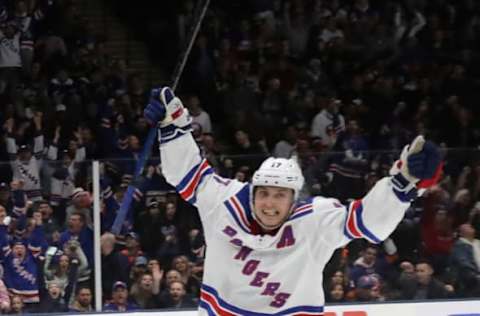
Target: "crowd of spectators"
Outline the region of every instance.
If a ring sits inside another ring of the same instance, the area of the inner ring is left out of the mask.
[[[480,297],[480,176],[478,111],[473,102],[479,98],[480,5],[472,0],[369,0],[266,0],[236,1],[213,1],[193,50],[179,92],[193,119],[193,134],[203,154],[220,175],[246,182],[265,156],[298,157],[308,183],[302,195],[334,196],[344,203],[363,196],[376,181],[386,175],[402,147],[420,132],[442,146],[445,159],[443,180],[413,204],[394,233],[378,246],[360,239],[337,251],[324,272],[324,285],[327,302],[370,301]],[[68,0],[0,0],[0,122],[3,126],[0,153],[0,227],[0,313],[92,311],[94,268],[91,159],[101,160],[101,228],[102,294],[105,311],[163,308],[191,308],[198,304],[205,248],[200,221],[194,207],[183,201],[162,177],[158,152],[155,148],[140,179],[135,179],[134,201],[118,235],[110,232],[124,195],[134,173],[135,164],[149,127],[142,113],[150,93],[142,74],[128,72],[128,62],[105,50],[105,39],[81,12],[82,1]],[[179,8],[173,28],[178,40],[171,49],[184,46],[194,15],[194,1],[175,1]]]

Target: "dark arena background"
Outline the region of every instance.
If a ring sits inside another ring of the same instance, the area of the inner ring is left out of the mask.
[[[394,232],[378,245],[360,238],[337,250],[322,273],[326,316],[375,316],[379,315],[480,316],[480,0],[211,0],[202,21],[199,16],[207,0],[0,0],[0,314],[30,314],[129,313],[133,315],[196,315],[201,298],[206,248],[202,224],[196,208],[185,201],[163,177],[157,139],[152,146],[145,146],[151,126],[143,115],[151,89],[179,82],[175,90],[192,117],[192,136],[215,173],[224,178],[248,182],[265,157],[297,157],[306,181],[299,198],[310,196],[334,197],[344,205],[361,198],[382,178],[389,176],[390,169],[404,147],[420,134],[440,147],[444,168],[440,181],[412,203]],[[179,72],[182,57],[189,58]],[[226,310],[222,315],[242,314]],[[378,212],[393,212],[379,207]],[[196,24],[199,32],[192,38]]]

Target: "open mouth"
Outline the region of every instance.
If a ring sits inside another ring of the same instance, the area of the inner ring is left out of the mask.
[[[275,217],[279,215],[279,212],[275,210],[264,209],[263,211],[262,209],[262,213],[264,216],[271,217]]]

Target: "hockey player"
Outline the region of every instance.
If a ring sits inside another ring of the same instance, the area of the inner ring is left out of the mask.
[[[304,182],[301,170],[294,160],[281,158],[268,158],[253,175],[252,183],[243,183],[218,176],[201,155],[190,133],[190,119],[187,111],[169,88],[152,90],[150,102],[143,113],[152,124],[159,124],[162,171],[168,182],[175,186],[182,198],[197,207],[202,221],[207,245],[204,274],[200,302],[200,315],[323,315],[324,295],[322,287],[322,270],[336,249],[345,245],[354,238],[364,238],[373,243],[379,243],[390,235],[402,218],[411,201],[423,190],[437,181],[441,171],[441,160],[436,146],[418,136],[411,145],[405,148],[399,160],[392,167],[391,176],[379,180],[366,196],[344,207],[337,199],[317,197],[300,202],[298,196]]]

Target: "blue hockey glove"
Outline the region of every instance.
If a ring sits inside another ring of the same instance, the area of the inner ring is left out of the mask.
[[[149,104],[147,106],[144,111],[145,118],[153,125],[160,123],[160,127],[163,127],[173,123],[180,127],[188,125],[190,122],[190,118],[180,99],[175,96],[172,90],[168,87],[157,89],[152,89],[150,96]]]
[[[160,101],[159,95],[160,93],[160,89],[152,89],[150,95],[149,102],[147,106],[144,110],[144,116],[151,125],[155,125],[165,119],[166,113],[166,107],[164,103]]]
[[[443,164],[440,152],[437,146],[433,143],[425,140],[423,136],[419,136],[409,145],[405,146],[401,154],[400,159],[396,161],[390,171],[390,174],[394,176],[393,182],[397,187],[402,188],[403,191],[407,191],[411,188],[422,189],[419,193],[421,194],[423,190],[436,184],[440,179],[442,172]]]

